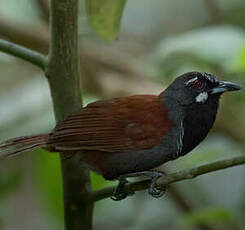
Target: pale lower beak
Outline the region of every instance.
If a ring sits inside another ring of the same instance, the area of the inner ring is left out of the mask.
[[[240,86],[234,83],[225,81],[219,81],[219,84],[217,86],[210,90],[210,94],[215,94],[227,92],[229,91],[233,91],[240,90],[241,88]]]

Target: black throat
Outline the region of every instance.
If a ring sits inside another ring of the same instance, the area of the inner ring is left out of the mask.
[[[185,117],[183,121],[184,132],[182,149],[181,151],[181,155],[185,155],[193,149],[206,137],[214,122],[216,117],[217,111],[219,104],[219,97],[217,96],[218,97],[209,98],[206,103],[202,104],[193,103],[193,104],[186,106],[185,111]]]

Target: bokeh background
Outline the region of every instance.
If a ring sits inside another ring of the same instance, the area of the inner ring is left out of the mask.
[[[128,0],[123,15],[120,37],[115,43],[108,43],[97,37],[90,27],[84,11],[84,4],[81,0],[79,35],[80,40],[83,96],[84,104],[99,99],[139,93],[159,93],[179,74],[189,71],[202,71],[214,73],[221,79],[231,80],[244,86],[245,82],[245,0],[190,0],[186,1],[172,0]],[[157,200],[152,198],[145,192],[139,192],[133,197],[120,202],[114,202],[109,199],[96,203],[94,219],[95,229],[153,230],[157,229],[176,230],[245,230],[245,169],[243,165],[199,177],[191,180],[172,185],[164,197]],[[19,230],[64,229],[63,224],[62,198],[60,168],[57,155],[38,150],[12,159],[0,161],[0,230]],[[19,59],[0,53],[0,139],[50,131],[55,125],[50,94],[44,75],[39,69]],[[244,104],[245,95],[244,90],[230,94],[226,94],[222,101],[215,125],[207,139],[189,155],[164,165],[164,170],[171,172],[230,157],[245,153],[245,109]],[[47,0],[0,0],[0,37],[39,51],[46,54],[48,49],[48,17]],[[92,174],[93,189],[99,189],[117,182],[106,182],[102,177]]]

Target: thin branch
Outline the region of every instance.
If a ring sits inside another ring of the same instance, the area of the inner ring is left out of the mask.
[[[31,50],[10,42],[0,39],[0,51],[9,54],[27,61],[43,69],[44,69],[46,60],[44,55],[41,54],[35,51]]]
[[[139,68],[135,68],[131,63],[135,63],[137,58],[126,51],[116,50],[108,46],[104,46],[90,41],[80,47],[80,66],[83,66],[82,70],[87,77],[82,79],[82,85],[87,90],[103,98],[128,94],[131,93],[157,93],[163,89],[160,85],[149,80]],[[44,54],[48,54],[49,44],[49,36],[48,31],[44,28],[39,28],[32,26],[21,24],[10,22],[0,16],[0,36],[12,42]],[[148,89],[146,92],[142,92],[142,88]],[[107,53],[106,58],[103,54]],[[141,85],[137,84],[140,80]],[[127,77],[127,81],[125,81],[125,77]],[[114,87],[118,85],[119,87]]]
[[[218,161],[197,167],[190,169],[180,171],[175,173],[169,174],[163,178],[159,179],[158,185],[163,188],[163,187],[176,182],[188,179],[191,179],[201,175],[219,170],[239,165],[244,164],[245,164],[245,155],[241,156],[240,156],[229,159]],[[115,188],[116,187],[110,187],[103,189],[93,192],[92,197],[91,195],[90,201],[96,202],[97,201],[107,198],[111,196]],[[125,191],[127,192],[138,191],[143,190],[148,188],[149,186],[150,181],[149,180],[145,180],[139,182],[131,183],[125,186]]]
[[[49,42],[49,30],[44,27],[39,27],[27,25],[17,22],[10,21],[0,17],[0,37],[17,44],[44,54],[48,54]]]

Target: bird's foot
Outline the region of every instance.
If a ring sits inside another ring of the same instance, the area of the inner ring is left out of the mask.
[[[162,177],[166,175],[161,171],[149,171],[148,173],[147,171],[148,176],[152,178],[150,186],[148,190],[148,192],[152,197],[157,198],[161,197],[162,196],[166,193],[166,186],[162,188],[158,187],[157,184],[157,180]]]
[[[126,183],[127,185],[128,181],[125,177],[120,177],[119,179],[119,183],[115,190],[114,191],[112,197],[111,195],[111,199],[115,201],[119,201],[125,199],[126,197],[134,195],[134,192],[125,192],[124,189]]]
[[[162,177],[165,176],[165,173],[161,171],[157,171],[151,170],[153,171],[145,171],[133,173],[125,174],[120,176],[119,179],[119,183],[114,192],[111,198],[112,199],[116,201],[118,201],[124,199],[128,196],[131,196],[135,193],[133,192],[125,192],[124,190],[125,184],[129,183],[127,182],[129,181],[125,178],[132,177],[144,176],[152,178],[151,179],[151,182],[148,192],[152,197],[157,198],[158,198],[164,195],[166,191],[166,187],[161,188],[157,186],[157,180]]]

